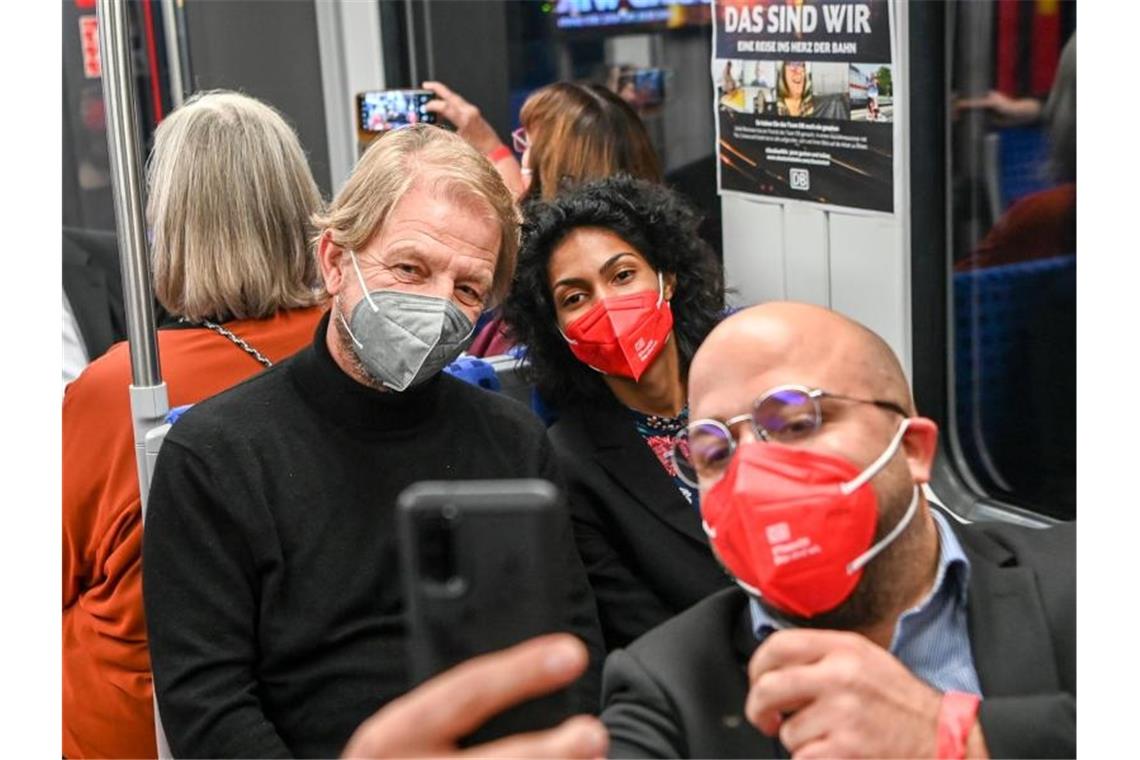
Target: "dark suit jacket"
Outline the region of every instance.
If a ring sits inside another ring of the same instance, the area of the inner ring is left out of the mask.
[[[1076,757],[1076,671],[1075,522],[1043,530],[993,523],[953,526],[971,563],[968,597],[968,627],[974,661],[984,697],[978,714],[991,757]],[[787,750],[749,724],[742,713],[748,688],[746,665],[757,646],[744,592],[735,588],[717,594],[644,636],[630,647],[610,654],[605,667],[603,720],[611,735],[610,757],[789,757]]]
[[[696,508],[688,503],[636,429],[629,411],[610,395],[605,400],[566,407],[549,434],[567,479],[576,540],[594,592],[608,651],[620,647],[716,591],[733,583],[713,557]]]
[[[62,269],[63,287],[72,308],[90,361],[97,359],[114,343],[126,339],[126,329],[117,240],[113,232],[64,228],[62,239]]]

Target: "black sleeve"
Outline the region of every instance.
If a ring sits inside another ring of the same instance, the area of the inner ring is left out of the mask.
[[[610,740],[608,756],[612,758],[680,758],[689,756],[680,727],[681,723],[673,708],[673,704],[639,660],[625,650],[619,649],[610,654],[605,665],[603,685],[603,710],[601,719],[609,734]]]
[[[1066,693],[1036,695],[984,698],[979,707],[979,718],[989,755],[994,758],[1076,758],[1076,701],[1074,696]]]
[[[577,547],[597,602],[598,612],[607,651],[626,646],[644,633],[670,618],[674,614],[658,596],[638,577],[624,560],[614,541],[616,528],[607,525],[603,516],[605,512],[601,494],[591,487],[581,472],[581,463],[564,454],[560,460],[567,479],[569,503]]]
[[[221,473],[176,441],[168,440],[163,445],[150,492],[143,541],[144,600],[154,681],[162,724],[174,757],[288,757],[292,754],[262,710],[256,688],[258,590],[254,562],[247,540],[248,528],[231,508],[241,497]]]
[[[589,668],[575,685],[577,711],[596,715],[600,710],[601,675],[605,654],[595,601],[574,542],[574,537],[568,512],[562,511],[564,518],[559,530],[557,544],[552,550],[562,557],[560,565],[566,569],[566,580],[568,595],[567,630],[582,639],[588,648],[590,659]],[[553,483],[562,494],[566,494],[566,484],[551,446],[544,433],[540,443],[541,451],[539,456],[541,477]]]

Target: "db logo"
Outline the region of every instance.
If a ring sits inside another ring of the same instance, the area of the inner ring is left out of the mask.
[[[789,173],[790,187],[794,190],[799,190],[806,191],[810,189],[810,177],[808,169],[798,168],[790,168]]]
[[[787,541],[791,538],[790,527],[786,522],[780,522],[767,527],[766,532],[766,537],[770,545],[776,545]]]

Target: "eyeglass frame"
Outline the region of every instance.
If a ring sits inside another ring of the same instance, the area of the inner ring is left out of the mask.
[[[512,141],[515,152],[521,155],[530,147],[529,136],[525,127],[521,126],[511,132]]]
[[[891,401],[876,399],[865,399],[829,392],[819,388],[812,388],[797,384],[786,384],[771,388],[755,399],[752,403],[750,412],[734,416],[723,421],[713,418],[703,418],[690,422],[684,429],[684,440],[688,441],[691,435],[691,430],[700,425],[712,425],[722,429],[729,446],[727,461],[734,456],[739,444],[732,432],[732,428],[744,421],[750,421],[755,435],[761,442],[770,442],[769,433],[756,421],[755,414],[760,405],[777,393],[788,391],[801,391],[812,403],[816,420],[814,432],[819,430],[823,423],[823,416],[820,399],[827,398],[869,404],[898,414],[905,418],[912,416],[900,405]],[[676,460],[677,456],[678,440],[675,440],[669,452],[674,471],[687,484],[693,487],[699,487],[699,483],[692,481],[684,475]],[[696,472],[696,465],[690,460],[690,464]]]

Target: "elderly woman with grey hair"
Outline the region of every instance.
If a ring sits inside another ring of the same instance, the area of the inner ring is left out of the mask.
[[[310,343],[323,311],[324,293],[316,261],[309,248],[312,215],[323,205],[296,133],[274,108],[236,92],[213,91],[195,95],[159,125],[147,169],[148,191],[147,222],[152,232],[153,289],[161,305],[181,322],[157,334],[163,376],[172,406],[194,403],[229,388]],[[142,519],[127,388],[131,381],[129,348],[120,342],[93,363],[65,390],[63,413],[63,756],[156,757],[150,664],[143,613],[140,566]]]

